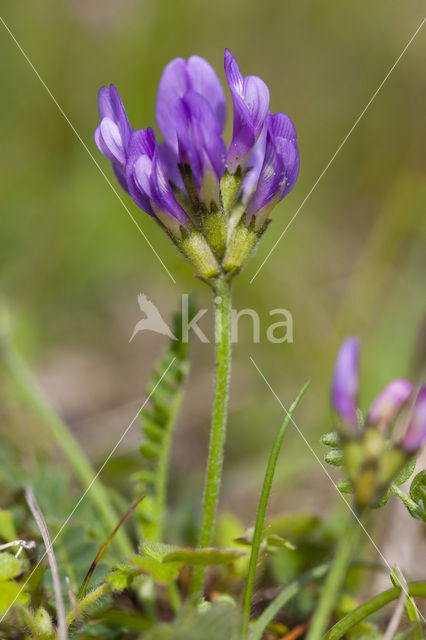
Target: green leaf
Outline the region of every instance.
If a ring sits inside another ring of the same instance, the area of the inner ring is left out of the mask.
[[[346,493],[350,494],[354,492],[353,486],[351,482],[348,480],[343,480],[339,482],[337,486],[340,492],[342,493]]]
[[[422,470],[415,476],[411,484],[410,489],[410,497],[421,506],[422,506],[423,510],[426,510],[426,471]]]
[[[391,495],[391,488],[388,488],[386,491],[380,498],[373,506],[374,509],[380,508],[385,505],[388,501]]]
[[[0,537],[4,539],[7,542],[11,542],[17,539],[17,533],[14,525],[11,511],[5,510],[0,510]]]
[[[336,466],[343,466],[344,462],[344,456],[342,450],[338,449],[332,449],[332,450],[328,452],[325,456],[325,462],[331,465]]]
[[[338,432],[330,432],[321,436],[320,440],[321,444],[334,448],[339,448],[339,447],[341,443],[340,436]]]
[[[115,568],[104,580],[111,585],[114,591],[122,591],[128,587],[132,583],[134,576],[134,568],[128,565],[124,565]]]
[[[182,562],[162,562],[149,557],[135,556],[130,559],[136,564],[136,565],[152,576],[155,581],[164,584],[168,584],[174,581],[177,577],[182,566]]]
[[[0,581],[0,615],[6,612],[14,602],[18,602],[22,604],[26,604],[29,599],[29,594],[23,591],[21,593],[21,587],[18,583],[11,581]]]
[[[227,549],[223,550],[212,548],[206,548],[202,549],[180,549],[169,553],[163,558],[163,562],[180,562],[185,565],[192,566],[210,566],[215,565],[228,564],[236,560],[245,555],[243,552],[235,549]]]
[[[416,464],[416,458],[413,456],[397,475],[394,480],[397,485],[401,485],[409,479],[414,471]]]
[[[298,548],[293,544],[287,540],[275,534],[276,535],[271,535],[266,537],[264,541],[267,546],[270,547],[280,548],[284,548],[295,551]]]
[[[163,357],[150,379],[147,389],[149,400],[148,406],[141,411],[142,427],[144,438],[139,448],[144,460],[142,470],[133,475],[136,495],[145,494],[145,499],[138,508],[137,512],[145,540],[161,540],[163,530],[170,448],[175,424],[183,397],[184,388],[189,368],[188,353],[188,344],[182,341],[182,315],[175,314],[173,334],[177,339],[172,339]],[[190,319],[195,312],[190,303],[189,315]]]
[[[20,558],[16,558],[10,553],[2,552],[4,553],[0,553],[0,581],[8,580],[14,578],[18,576],[22,573],[23,569],[23,562]]]

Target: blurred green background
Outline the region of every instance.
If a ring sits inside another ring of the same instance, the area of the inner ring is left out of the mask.
[[[297,125],[301,158],[300,178],[293,192],[280,205],[258,251],[234,285],[235,308],[253,307],[263,319],[261,344],[252,344],[249,319],[241,320],[240,340],[235,346],[228,447],[223,504],[250,520],[267,454],[283,411],[249,360],[252,356],[286,407],[308,376],[314,381],[295,420],[319,455],[318,434],[333,427],[327,394],[332,364],[339,342],[351,332],[363,338],[362,403],[364,407],[391,377],[406,375],[418,380],[424,363],[426,158],[425,83],[426,26],[422,29],[252,284],[250,280],[423,19],[424,2],[407,0],[341,2],[305,0],[202,2],[194,0],[16,0],[2,3],[2,17],[104,171],[113,180],[111,168],[95,147],[92,135],[98,119],[96,97],[99,86],[113,82],[119,90],[134,128],[154,124],[156,88],[162,70],[171,58],[197,53],[211,61],[223,82],[223,49],[229,46],[245,74],[259,74],[271,88],[271,110],[287,112]],[[16,339],[47,393],[95,461],[99,462],[125,429],[143,396],[150,371],[166,340],[145,332],[127,342],[140,315],[135,296],[142,290],[168,318],[179,303],[181,293],[196,291],[200,307],[210,305],[210,293],[181,259],[161,229],[123,193],[124,201],[177,281],[174,285],[2,24],[0,28],[0,59],[2,95],[0,106],[0,182],[1,214],[0,241],[1,297],[11,311]],[[213,346],[194,342],[191,382],[178,426],[174,456],[175,488],[199,497],[201,473],[205,462],[212,388]],[[283,488],[291,480],[296,491],[274,493],[274,509],[314,505],[317,511],[327,505],[334,491],[300,436],[293,430],[287,437],[278,474]],[[265,338],[269,309],[288,308],[294,319],[294,343],[270,345]],[[28,450],[33,421],[11,422],[9,414],[15,399],[3,389],[2,435]],[[117,455],[126,456],[140,439],[136,424],[121,445]],[[313,480],[318,492],[310,495]]]

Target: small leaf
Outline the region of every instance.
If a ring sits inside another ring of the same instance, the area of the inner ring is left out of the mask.
[[[412,481],[410,488],[410,497],[421,506],[426,510],[426,471],[422,470],[416,475]]]
[[[353,486],[351,482],[348,480],[344,480],[339,482],[337,486],[338,488],[341,493],[347,493],[349,494],[354,492]]]
[[[277,535],[271,535],[265,538],[265,542],[268,547],[285,548],[291,550],[296,550],[297,548],[296,546],[287,540]]]
[[[334,448],[339,448],[340,442],[340,437],[338,433],[339,432],[330,432],[321,436],[320,440],[321,444]]]
[[[12,554],[8,553],[0,553],[0,581],[7,580],[17,577],[23,570],[23,563],[21,559],[15,558]]]
[[[416,458],[413,456],[397,475],[394,481],[397,485],[401,485],[409,479],[414,471],[416,464]]]
[[[132,562],[152,576],[155,581],[164,584],[168,584],[176,579],[183,564],[179,562],[162,562],[149,557],[135,556],[131,558]]]
[[[391,488],[389,488],[380,498],[374,505],[372,505],[374,509],[380,508],[385,505],[388,501],[390,497],[391,493]]]
[[[179,550],[179,546],[172,545],[156,542],[149,542],[141,545],[141,554],[150,558],[158,562],[163,562],[164,558],[169,554],[174,551]]]
[[[207,548],[203,549],[181,549],[171,552],[164,557],[163,562],[180,562],[186,565],[193,566],[197,565],[208,566],[226,564],[230,563],[245,555],[244,553],[235,549],[227,549],[223,550],[212,548]]]
[[[4,539],[7,542],[11,542],[17,539],[17,533],[14,526],[11,511],[4,510],[0,510],[0,537]]]
[[[21,587],[18,583],[10,581],[0,581],[0,614],[4,613],[11,607],[13,603],[18,602],[25,604],[29,601],[29,594],[23,591],[21,593]]]
[[[331,465],[336,466],[343,466],[344,462],[344,457],[343,452],[339,449],[333,449],[325,455],[325,462]]]
[[[112,587],[114,591],[122,591],[128,587],[132,583],[134,575],[133,576],[134,571],[133,567],[126,565],[117,567],[117,568],[108,575],[105,579]]]

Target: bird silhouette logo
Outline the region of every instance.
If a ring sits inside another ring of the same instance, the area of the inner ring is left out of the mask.
[[[137,297],[139,306],[141,310],[146,316],[137,322],[129,342],[131,342],[136,335],[141,331],[149,330],[167,336],[171,339],[178,340],[172,332],[162,317],[158,309],[145,295],[141,293]]]

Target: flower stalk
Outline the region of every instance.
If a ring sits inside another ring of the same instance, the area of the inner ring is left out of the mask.
[[[208,459],[205,481],[199,545],[200,548],[206,548],[212,544],[217,506],[221,481],[226,433],[228,399],[231,368],[231,285],[227,276],[221,275],[212,284],[214,294],[215,312],[216,370],[214,397]],[[194,572],[191,588],[191,593],[200,593],[203,587],[205,572],[205,567],[197,567]]]

